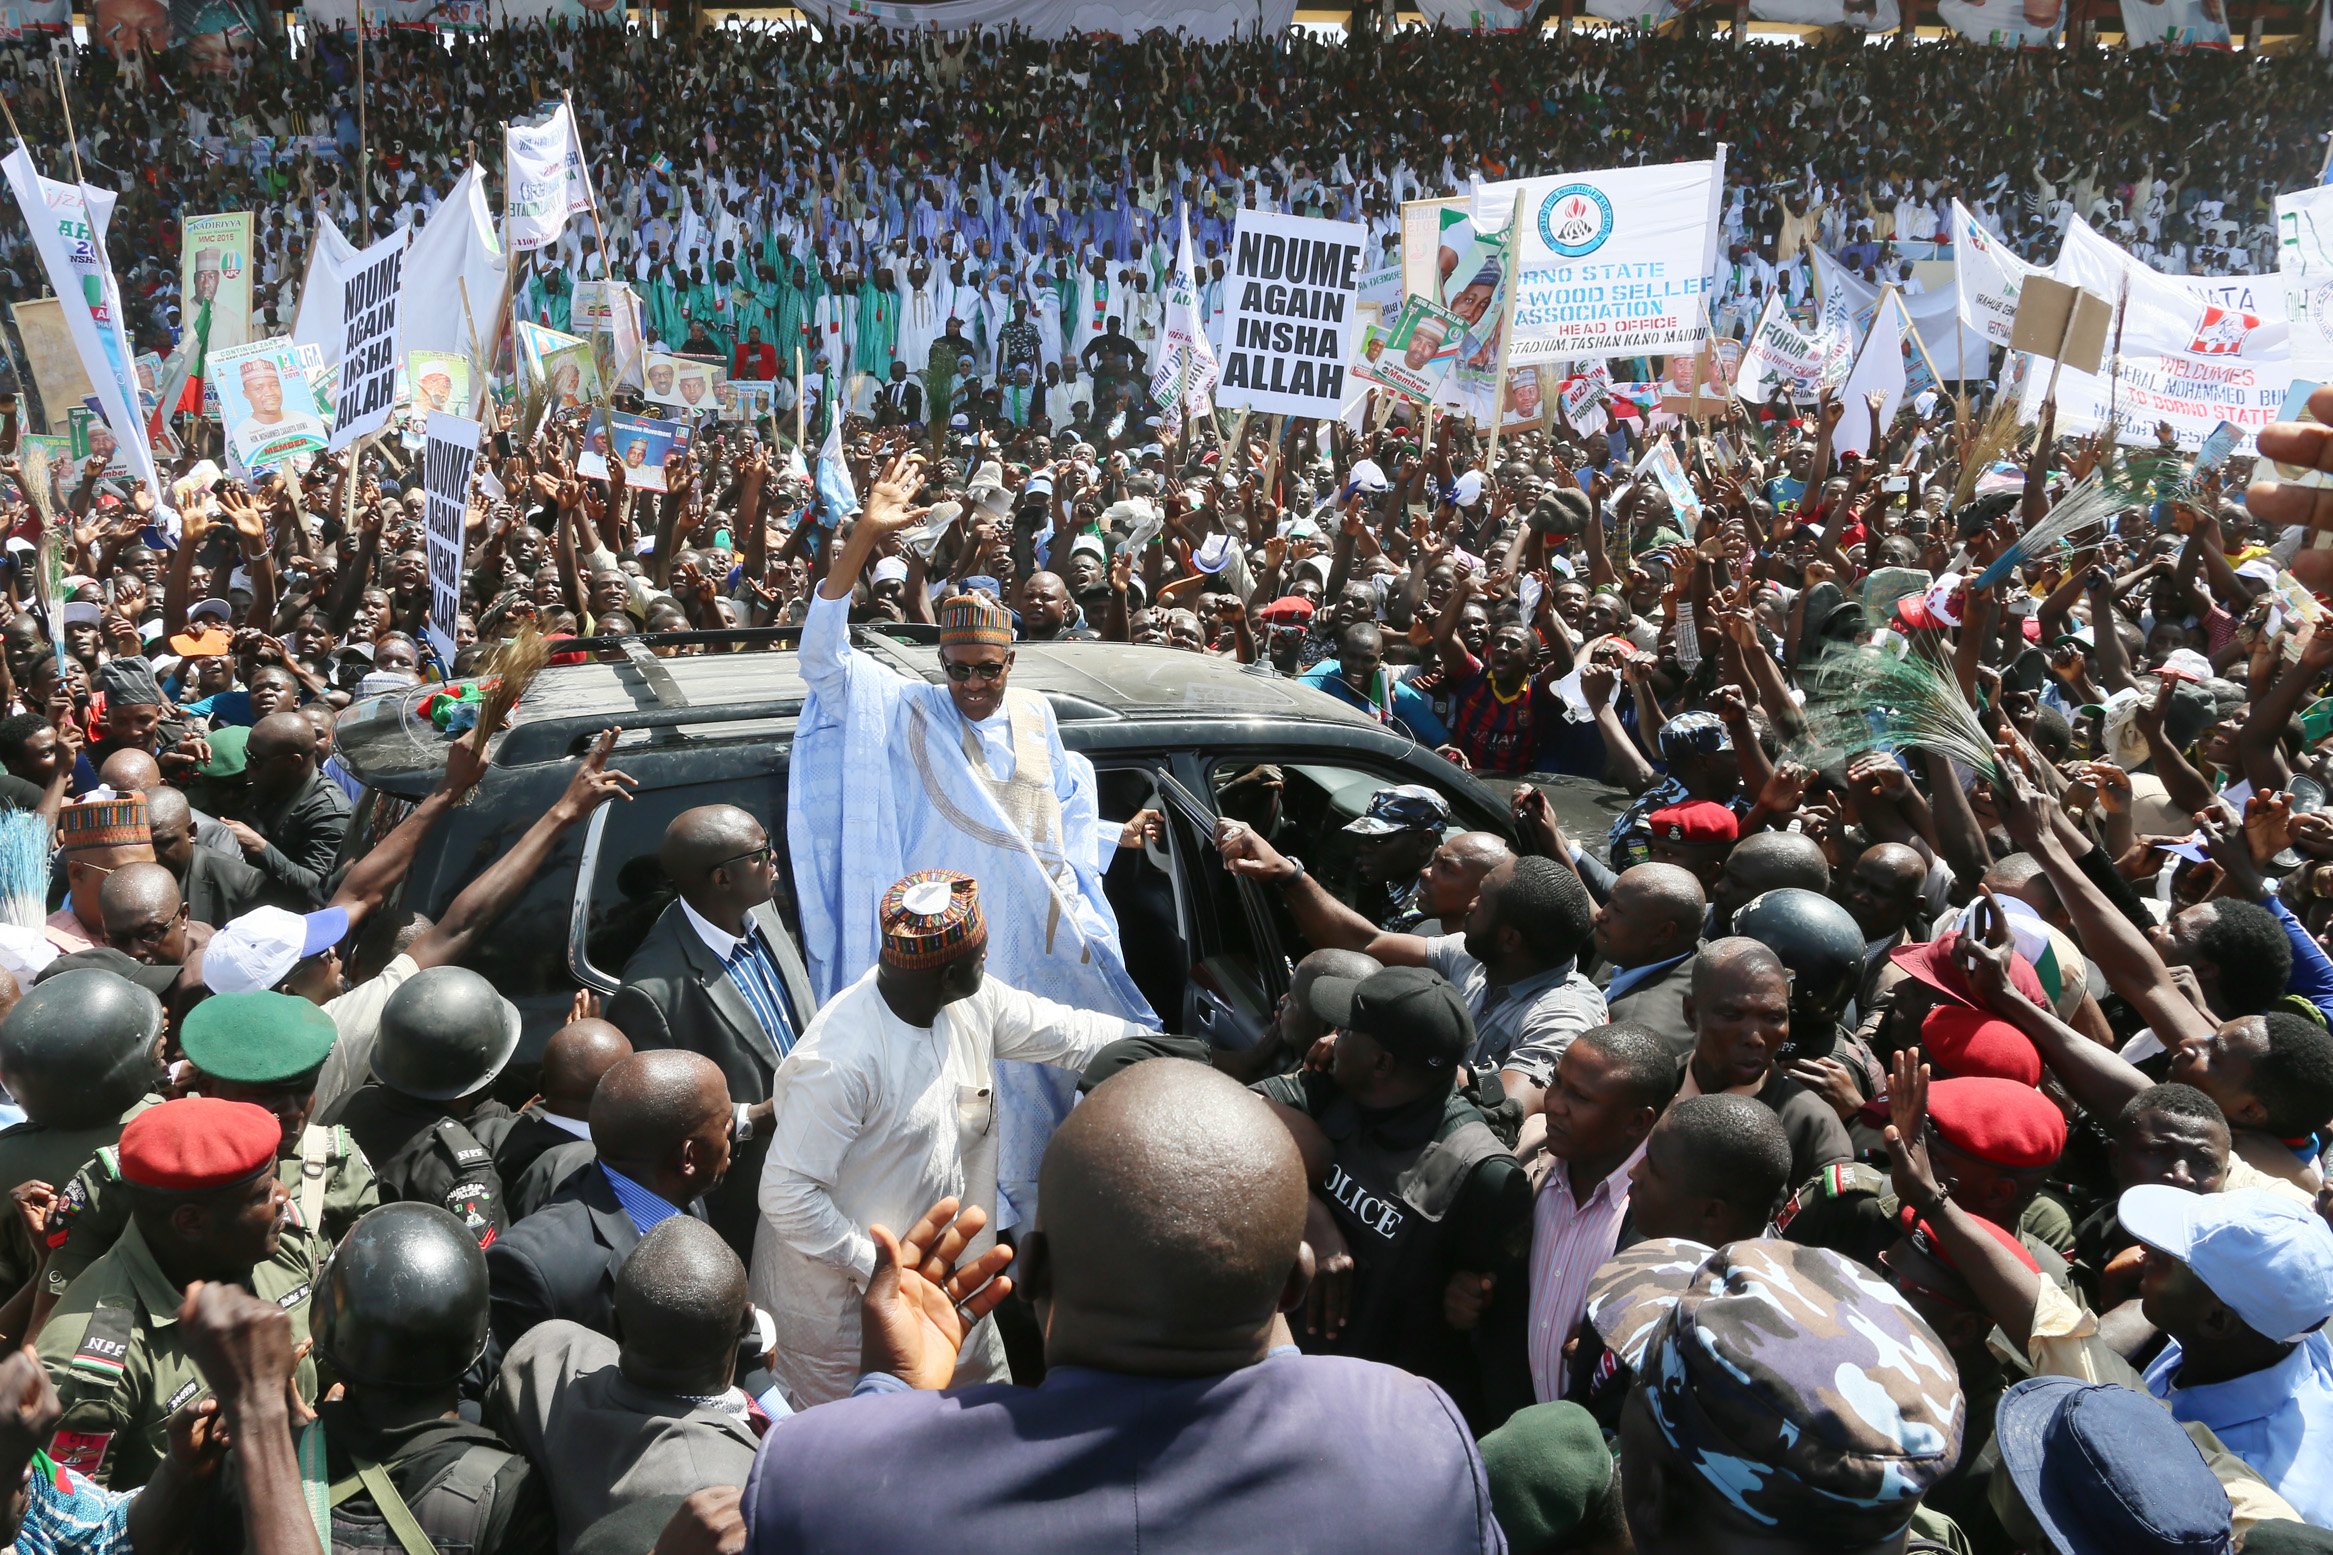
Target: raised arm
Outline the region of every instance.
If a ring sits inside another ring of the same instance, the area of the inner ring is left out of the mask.
[[[1333,896],[1299,862],[1280,853],[1254,829],[1239,821],[1219,820],[1214,841],[1226,869],[1240,877],[1280,887],[1300,934],[1316,949],[1344,949],[1360,951],[1387,965],[1419,966],[1425,963],[1427,942],[1422,936],[1386,933]]]

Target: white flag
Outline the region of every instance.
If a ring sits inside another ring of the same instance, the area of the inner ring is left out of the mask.
[[[1770,294],[1744,349],[1735,384],[1736,395],[1752,403],[1763,403],[1777,394],[1786,400],[1814,399],[1823,382],[1825,342],[1798,330],[1782,305],[1778,294]]]
[[[2024,279],[2039,268],[2022,260],[1977,222],[1957,199],[1953,202],[1951,234],[1956,266],[1957,308],[1960,321],[1993,343],[2007,346]]]
[[[1845,409],[1834,438],[1835,451],[1870,454],[1870,414],[1866,398],[1874,393],[1884,396],[1879,421],[1883,437],[1906,392],[1907,378],[1902,347],[1911,323],[1896,292],[1887,290],[1840,396]]]
[[[2299,192],[2277,195],[2275,207],[2279,237],[2279,271],[2285,285],[2294,378],[2320,380],[2333,376],[2333,185],[2322,185]]]
[[[126,331],[119,288],[107,257],[104,236],[116,196],[84,184],[65,184],[39,176],[28,150],[21,142],[4,161],[8,184],[26,220],[50,284],[61,303],[67,329],[95,393],[101,415],[123,451],[132,474],[146,483],[158,507],[164,501],[142,411],[134,357]],[[63,420],[64,407],[51,407],[52,419]]]
[[[1200,316],[1199,297],[1186,214],[1179,218],[1180,229],[1176,261],[1165,291],[1163,320],[1151,356],[1151,394],[1161,413],[1162,430],[1173,436],[1189,416],[1209,415],[1220,369]]]
[[[583,165],[579,139],[568,106],[562,103],[543,124],[535,126],[506,125],[506,179],[509,195],[507,242],[514,251],[532,251],[555,241],[564,230],[568,217],[591,210],[590,188]]]

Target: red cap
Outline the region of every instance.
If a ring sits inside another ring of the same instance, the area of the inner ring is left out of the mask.
[[[1981,1006],[1965,974],[1955,959],[1959,932],[1951,930],[1933,941],[1906,943],[1888,953],[1893,965],[1956,1003],[1973,1008]],[[2033,1003],[2045,1009],[2055,1007],[2029,961],[2013,952],[2010,975],[2013,986]]]
[[[2068,1131],[2063,1113],[2037,1089],[2011,1080],[1986,1075],[1935,1080],[1928,1091],[1928,1115],[1940,1138],[1960,1152],[2004,1169],[2041,1168],[2055,1162],[2065,1147]]]
[[[2044,1067],[2033,1044],[2015,1025],[1977,1009],[1941,1003],[1932,1008],[1922,1022],[1918,1043],[1942,1075],[1954,1077],[1996,1077],[2030,1087],[2039,1086]]]
[[[1960,1267],[1930,1223],[1920,1217],[1910,1204],[1900,1206],[1898,1217],[1899,1226],[1906,1240],[1923,1254],[1944,1267],[1958,1272]],[[2015,1233],[1988,1220],[1972,1215],[1971,1219],[2005,1247],[2031,1272],[2041,1273],[2038,1262]]]
[[[242,1182],[273,1166],[282,1142],[282,1125],[274,1114],[257,1105],[208,1097],[193,1097],[165,1102],[140,1114],[124,1128],[118,1145],[121,1176],[133,1185],[165,1191],[202,1192]]]
[[[1897,602],[1896,611],[1899,623],[1906,628],[1940,630],[1948,628],[1951,624],[1932,611],[1920,592],[1903,595]]]
[[[1691,844],[1730,843],[1739,838],[1739,820],[1728,807],[1715,801],[1694,800],[1654,810],[1646,817],[1653,839]]]
[[[1309,623],[1317,609],[1313,601],[1301,595],[1288,595],[1274,600],[1256,611],[1256,620],[1267,625],[1297,625]]]

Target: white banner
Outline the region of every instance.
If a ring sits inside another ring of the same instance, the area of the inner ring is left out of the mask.
[[[1853,30],[1869,32],[1893,32],[1900,26],[1901,16],[1898,0],[1751,0],[1750,14],[1755,20],[1807,26],[1844,26]]]
[[[1825,352],[1823,342],[1800,331],[1789,318],[1777,294],[1770,294],[1747,342],[1733,392],[1750,403],[1763,403],[1777,394],[1790,402],[1816,399],[1822,384]]]
[[[1883,399],[1878,418],[1879,434],[1883,438],[1908,389],[1904,347],[1911,323],[1898,293],[1891,289],[1882,295],[1874,320],[1839,396],[1845,410],[1834,435],[1834,451],[1862,454],[1874,452],[1868,396],[1878,395]]]
[[[342,311],[343,281],[355,265],[359,253],[327,215],[317,214],[298,307],[290,337],[299,344],[315,347],[323,359],[336,360],[346,331]]]
[[[337,390],[328,447],[336,452],[385,427],[398,401],[396,380],[403,353],[403,268],[410,232],[402,226],[358,256],[340,286],[341,334],[325,361],[337,367]]]
[[[2284,283],[2293,376],[2297,379],[2323,381],[2333,377],[2333,185],[2322,185],[2299,192],[2279,195],[2275,206],[2279,239],[2279,273]]]
[[[1937,11],[1940,22],[1961,35],[2002,47],[2051,47],[2063,22],[2063,0],[1938,0]]]
[[[1956,198],[1952,203],[1951,228],[1958,316],[1962,324],[1982,333],[1992,344],[2007,345],[2024,279],[2038,269],[2008,250],[2005,242],[1986,230]]]
[[[470,356],[480,369],[476,381],[481,390],[491,362],[507,261],[498,242],[479,167],[473,164],[414,237],[404,265],[404,286],[423,304],[409,310],[405,323],[405,349],[458,352]]]
[[[2227,0],[2120,0],[2126,47],[2230,47],[2232,39],[2226,10]]]
[[[1978,380],[1986,377],[1992,346],[1985,334],[1960,320],[1957,278],[1933,290],[1907,295],[1899,293],[1909,326],[1927,352],[1925,359],[1910,345],[1907,366],[1913,393],[1935,386],[1925,362],[1932,357],[1937,375],[1949,380]],[[1822,249],[1811,246],[1807,250],[1821,299],[1819,316],[1825,331],[1836,331],[1834,350],[1838,353],[1829,381],[1836,381],[1876,315],[1880,289],[1858,277]]]
[[[6,0],[0,6],[0,41],[19,42],[31,34],[70,32],[72,22],[72,0]]]
[[[1419,11],[1428,27],[1462,31],[1515,31],[1529,25],[1539,0],[1420,0]]]
[[[426,633],[439,656],[450,664],[454,653],[453,632],[460,607],[466,525],[472,471],[480,445],[482,426],[475,420],[433,412],[427,417],[423,458],[426,551],[431,593]]]
[[[517,252],[533,251],[559,239],[570,216],[588,212],[591,201],[579,141],[568,106],[563,102],[542,125],[508,124],[505,133],[506,166],[510,187],[507,227],[509,246]]]
[[[1295,19],[1295,0],[1071,0],[916,0],[912,3],[893,3],[889,0],[805,0],[800,9],[825,28],[849,24],[876,25],[914,31],[956,32],[976,28],[1016,29],[1039,38],[1056,39],[1099,33],[1132,39],[1155,29],[1210,43],[1221,43],[1239,35],[1273,37],[1286,32]]]
[[[1480,185],[1474,193],[1473,220],[1480,231],[1505,231],[1520,193],[1525,227],[1510,359],[1514,364],[1552,362],[1590,355],[1630,355],[1696,345],[1707,335],[1710,280],[1715,261],[1725,148],[1721,144],[1714,160],[1563,175]]]
[[[1367,231],[1361,225],[1241,209],[1224,280],[1221,337],[1215,344],[1222,371],[1215,399],[1219,405],[1278,414],[1335,418],[1343,406],[1345,369],[1358,341],[1356,293]]]
[[[1179,231],[1176,258],[1165,287],[1163,317],[1149,362],[1151,395],[1160,412],[1162,427],[1171,436],[1188,419],[1210,414],[1220,369],[1202,321],[1187,215],[1178,218]]]
[[[69,334],[94,389],[101,414],[128,457],[128,469],[146,484],[158,506],[163,499],[140,401],[134,356],[126,331],[119,288],[107,257],[104,236],[116,199],[112,193],[83,184],[64,184],[40,176],[22,142],[4,161],[7,180],[30,231],[52,289],[61,302]],[[67,406],[48,406],[51,424],[62,425]]]

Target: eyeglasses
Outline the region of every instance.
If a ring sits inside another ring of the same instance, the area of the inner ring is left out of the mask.
[[[1001,660],[972,663],[948,662],[943,666],[948,679],[959,684],[966,683],[976,676],[984,682],[993,682],[1002,679],[1009,666]]]
[[[770,861],[774,847],[774,842],[767,841],[757,848],[721,861],[713,867],[717,870],[741,863],[750,862],[757,865]]]

